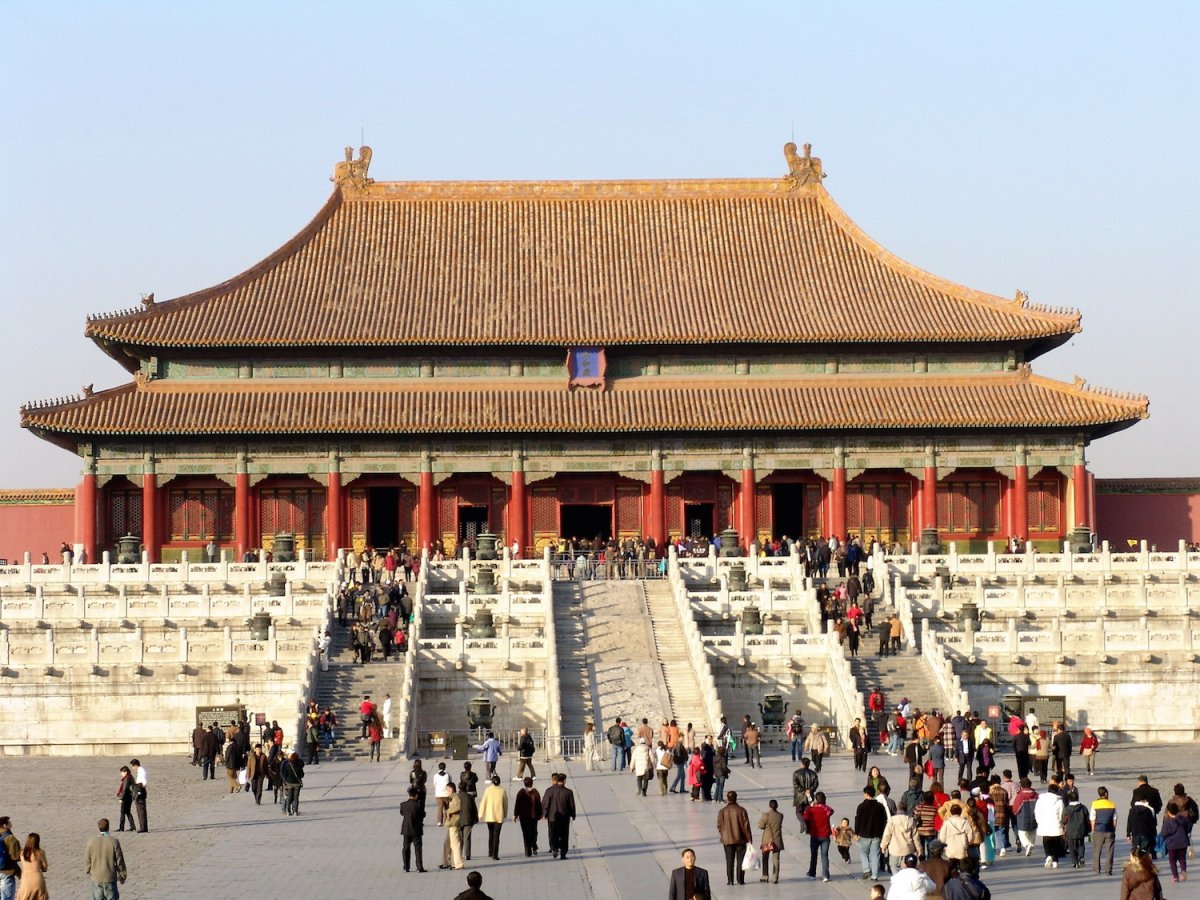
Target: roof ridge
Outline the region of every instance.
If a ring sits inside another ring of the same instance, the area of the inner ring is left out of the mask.
[[[1037,316],[1068,320],[1073,323],[1072,331],[1077,333],[1080,329],[1081,312],[1067,307],[1058,307],[1037,303],[1030,303],[1026,292],[1018,289],[1013,300],[1007,300],[999,296],[975,289],[935,274],[911,263],[889,250],[869,234],[850,216],[821,184],[814,184],[811,193],[840,228],[866,251],[899,274],[912,278],[931,288],[965,301],[1008,312],[1029,312]]]
[[[1149,397],[1145,394],[1124,391],[1092,385],[1080,375],[1074,375],[1072,382],[1067,382],[1041,375],[1030,374],[1028,379],[1067,394],[1102,398],[1133,408],[1140,409],[1142,413],[1141,418],[1148,418]]]

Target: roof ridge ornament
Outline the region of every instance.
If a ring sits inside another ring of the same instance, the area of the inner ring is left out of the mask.
[[[1028,292],[1017,288],[1013,302],[1020,308],[1024,308],[1028,305],[1029,297]]]
[[[154,292],[150,292],[149,294],[142,294],[140,299],[142,304],[145,309],[150,309],[154,307],[156,301]]]
[[[354,159],[353,148],[349,146],[345,147],[345,159],[335,165],[333,175],[330,180],[343,190],[362,191],[375,181],[367,176],[373,153],[372,149],[365,145],[359,148],[359,159]]]
[[[812,145],[808,143],[803,145],[803,157],[797,153],[797,145],[793,142],[788,142],[784,147],[784,152],[789,168],[789,172],[785,177],[785,181],[794,189],[810,184],[820,184],[825,175],[820,158],[811,156]]]

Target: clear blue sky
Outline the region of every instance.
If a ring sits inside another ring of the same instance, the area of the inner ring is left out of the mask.
[[[302,228],[329,195],[331,167],[362,133],[375,151],[371,175],[381,180],[769,176],[785,172],[781,146],[793,136],[824,159],[827,189],[865,230],[903,258],[941,275],[1006,297],[1023,288],[1034,301],[1082,309],[1084,333],[1034,365],[1046,375],[1150,394],[1152,419],[1091,446],[1091,464],[1101,477],[1200,475],[1195,452],[1200,434],[1195,399],[1200,348],[1200,178],[1199,174],[1200,3],[427,3],[7,2],[0,5],[0,163],[0,301],[6,321],[0,487],[65,486],[77,481],[78,460],[18,428],[20,402],[120,384],[129,376],[82,336],[85,314],[129,307],[150,290],[163,300],[220,282],[257,261]]]

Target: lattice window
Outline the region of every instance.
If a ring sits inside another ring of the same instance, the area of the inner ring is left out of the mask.
[[[1029,532],[1041,534],[1062,534],[1063,483],[1058,479],[1032,480],[1028,484],[1028,494],[1027,507]]]
[[[115,542],[119,537],[129,534],[142,535],[142,493],[138,490],[114,490],[109,492],[109,510],[108,525],[109,542]]]
[[[400,491],[399,528],[402,535],[415,535],[417,528],[417,517],[416,513],[417,499],[417,493],[415,489],[410,487],[402,487]]]
[[[532,528],[534,533],[556,535],[558,530],[557,514],[558,510],[554,488],[534,488],[532,498]]]
[[[956,481],[938,485],[938,527],[941,532],[951,534],[986,535],[998,533],[1000,526],[1000,484],[998,480],[978,482]]]
[[[669,533],[676,535],[681,535],[683,531],[683,495],[682,488],[678,485],[669,485],[666,489],[666,526]]]
[[[172,541],[232,540],[234,492],[228,489],[175,489],[169,491],[169,530]]]
[[[756,527],[760,535],[766,535],[770,537],[773,521],[773,495],[772,488],[768,485],[757,485],[755,499],[755,519]]]
[[[491,492],[491,502],[489,512],[489,527],[492,532],[503,536],[507,536],[507,492],[505,488],[494,486]]]
[[[885,542],[898,540],[906,541],[910,534],[910,520],[911,488],[909,484],[892,482],[868,483],[854,482],[847,485],[846,505],[847,529],[863,538],[873,536]],[[805,511],[806,527],[818,528],[817,509],[820,499],[820,491],[816,485],[806,486],[805,499]]]
[[[616,516],[618,533],[622,535],[641,533],[641,505],[642,493],[640,487],[624,486],[616,489]]]
[[[260,517],[264,545],[272,544],[275,533],[290,533],[296,535],[297,547],[318,547],[324,544],[326,499],[324,490],[303,488],[280,488],[260,490]]]
[[[457,524],[457,492],[453,486],[444,486],[441,491],[440,514],[440,527],[444,533],[452,533]]]
[[[367,506],[366,491],[362,489],[352,489],[349,493],[349,523],[351,535],[365,535],[367,526]]]
[[[807,484],[804,490],[803,512],[805,536],[811,539],[815,539],[821,536],[821,504],[823,493],[822,489],[819,485]]]
[[[734,499],[732,484],[719,484],[716,489],[716,502],[715,507],[716,519],[715,526],[718,532],[730,527],[733,520],[732,514]],[[752,536],[743,540],[753,540]]]

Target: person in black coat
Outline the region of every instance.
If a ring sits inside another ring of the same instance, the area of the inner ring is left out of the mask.
[[[481,890],[483,880],[481,874],[477,871],[472,871],[467,876],[467,881],[468,889],[457,895],[453,900],[493,900]]]
[[[1158,829],[1155,813],[1147,801],[1135,799],[1126,817],[1127,829],[1126,834],[1128,839],[1133,846],[1145,852],[1154,854]]]
[[[417,872],[424,872],[422,852],[424,808],[419,799],[419,793],[416,787],[409,787],[408,792],[408,799],[400,804],[402,845],[402,862],[404,871],[409,873],[411,856],[414,852]]]
[[[1065,726],[1061,723],[1057,723],[1051,742],[1051,749],[1056,771],[1060,779],[1065,777],[1070,768],[1071,759],[1073,751],[1073,744],[1070,734],[1065,730]]]
[[[1149,784],[1147,776],[1143,774],[1138,777],[1138,783],[1133,792],[1132,803],[1143,802],[1148,804],[1156,816],[1162,812],[1163,802],[1159,790]]]
[[[553,857],[562,860],[567,858],[569,847],[569,833],[570,823],[576,816],[576,811],[573,792],[565,786],[566,775],[560,773],[555,773],[551,776],[552,782],[542,799],[544,814],[548,827],[548,841]]]
[[[671,873],[668,900],[694,900],[698,895],[704,897],[711,896],[711,892],[708,873],[705,869],[695,866],[696,855],[694,849],[688,848],[682,852],[683,866],[676,869]]]

